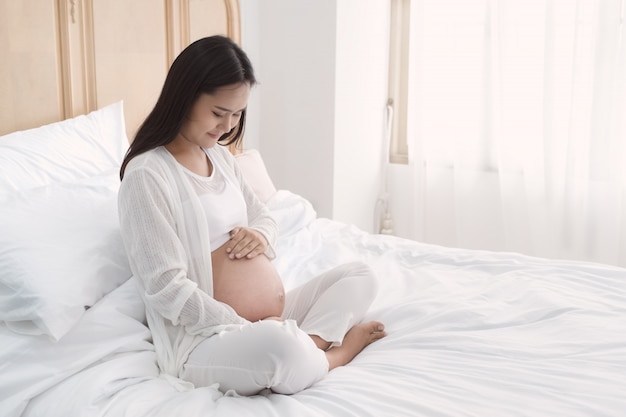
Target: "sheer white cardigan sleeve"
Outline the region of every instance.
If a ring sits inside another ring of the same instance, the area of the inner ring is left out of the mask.
[[[246,202],[248,220],[250,228],[257,230],[265,237],[268,243],[268,247],[264,253],[268,258],[273,259],[276,257],[274,246],[277,238],[278,230],[277,224],[264,203],[257,196],[252,187],[247,184],[240,169],[232,155],[229,153],[224,155],[232,169],[238,183],[240,184],[242,193]]]

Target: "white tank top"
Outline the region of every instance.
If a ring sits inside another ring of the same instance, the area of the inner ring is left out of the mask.
[[[184,171],[188,176],[193,187],[199,198],[205,214],[209,231],[211,252],[216,250],[230,239],[230,231],[237,226],[248,226],[246,204],[241,191],[237,184],[233,184],[223,173],[224,167],[217,164],[210,154],[210,150],[205,150],[213,166],[212,174],[207,177],[198,175],[181,165]]]

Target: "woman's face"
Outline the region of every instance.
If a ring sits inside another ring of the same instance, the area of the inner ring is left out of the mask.
[[[249,83],[239,83],[218,88],[213,94],[201,94],[193,105],[181,129],[177,140],[187,141],[189,145],[196,145],[206,148],[212,148],[222,136],[238,125],[243,111],[247,106],[250,90]]]

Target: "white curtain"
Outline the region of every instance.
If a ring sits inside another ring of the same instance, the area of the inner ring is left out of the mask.
[[[412,172],[412,204],[411,235],[418,240],[455,247],[522,252],[531,255],[596,261],[626,266],[626,44],[624,0],[413,0],[411,8],[411,41],[409,95],[409,161]]]

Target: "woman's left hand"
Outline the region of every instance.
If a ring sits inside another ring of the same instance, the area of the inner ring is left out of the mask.
[[[230,259],[252,258],[260,254],[264,253],[268,246],[268,243],[265,237],[259,232],[253,229],[246,227],[235,227],[230,233],[231,237],[226,249]]]

